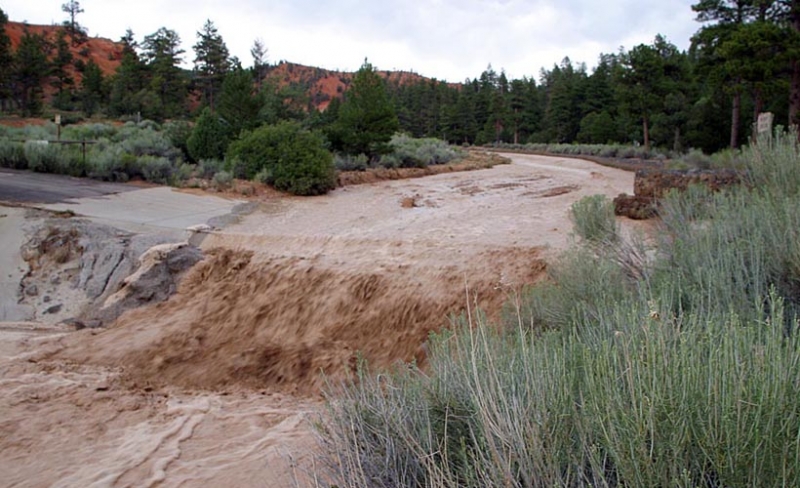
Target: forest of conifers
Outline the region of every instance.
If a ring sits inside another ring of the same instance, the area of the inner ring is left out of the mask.
[[[494,142],[631,143],[682,151],[693,147],[709,153],[746,142],[757,114],[771,111],[779,125],[797,124],[800,105],[800,0],[702,0],[693,5],[699,27],[685,52],[659,34],[651,43],[600,55],[593,70],[568,58],[534,76],[513,79],[489,67],[477,77],[458,84],[418,78],[411,82],[386,82],[402,130],[416,137],[438,137],[454,143],[485,144]],[[55,42],[26,31],[15,51],[3,29],[0,35],[0,107],[4,113],[39,116],[47,108],[116,117],[138,114],[153,119],[192,118],[202,106],[213,106],[222,95],[225,78],[246,72],[253,78],[249,89],[260,91],[255,110],[266,124],[280,119],[298,119],[317,129],[334,119],[340,102],[336,97],[322,114],[308,92],[310,80],[286,86],[270,81],[269,73],[276,67],[266,62],[266,49],[259,40],[253,45],[251,65],[244,69],[242,61],[230,56],[222,38],[209,20],[197,34],[192,71],[181,68],[186,53],[176,32],[165,27],[137,42],[131,30],[122,39],[122,56],[115,74],[104,76],[95,64],[73,59],[69,46],[86,40],[85,30],[74,19],[82,10],[74,0],[63,6],[69,17]],[[9,20],[0,9],[0,28]],[[70,73],[80,71],[79,83]]]

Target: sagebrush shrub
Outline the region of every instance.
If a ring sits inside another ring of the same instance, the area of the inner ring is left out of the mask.
[[[612,242],[617,240],[617,228],[613,203],[603,195],[594,195],[583,198],[572,205],[570,216],[574,226],[574,230],[576,234],[586,241],[594,243]]]

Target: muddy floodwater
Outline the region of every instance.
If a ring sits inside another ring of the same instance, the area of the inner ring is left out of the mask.
[[[509,154],[513,162],[490,169],[344,187],[325,196],[311,198],[273,197],[203,237],[203,259],[184,274],[175,294],[165,302],[127,311],[107,328],[76,330],[40,323],[0,323],[0,484],[13,487],[194,486],[305,486],[313,469],[314,436],[309,422],[322,412],[320,371],[331,381],[347,376],[361,356],[377,368],[412,360],[425,364],[425,338],[468,307],[481,307],[491,317],[499,317],[505,302],[526,285],[543,278],[547,261],[569,246],[572,228],[567,214],[572,203],[587,195],[632,193],[634,174],[579,160]]]

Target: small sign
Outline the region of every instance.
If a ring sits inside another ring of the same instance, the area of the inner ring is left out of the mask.
[[[56,114],[55,117],[55,124],[60,126],[61,124],[61,116],[60,114]]]
[[[757,130],[758,134],[771,134],[772,130],[774,118],[774,113],[767,112],[759,114],[757,122]]]

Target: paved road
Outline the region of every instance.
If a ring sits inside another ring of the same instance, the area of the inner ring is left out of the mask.
[[[88,179],[45,174],[7,169],[0,169],[0,201],[23,203],[39,203],[43,204],[65,202],[72,199],[100,197],[106,195],[134,191],[138,189],[130,185],[106,183]]]
[[[199,196],[177,191],[168,187],[152,187],[144,188],[126,184],[105,183],[87,179],[2,169],[0,173],[0,202],[36,204],[42,208],[58,211],[71,210],[77,215],[102,223],[137,233],[184,231],[187,227],[219,220],[232,213],[235,207],[244,202],[211,196]]]

